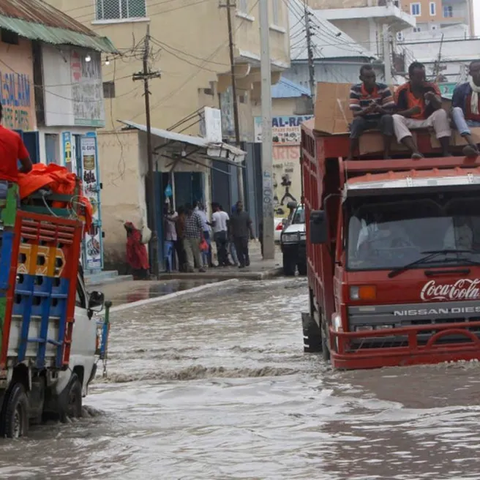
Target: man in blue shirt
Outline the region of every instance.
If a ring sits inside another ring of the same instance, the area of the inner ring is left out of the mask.
[[[476,60],[470,64],[469,72],[470,76],[469,82],[464,83],[456,87],[453,95],[452,104],[453,109],[452,114],[454,122],[460,134],[464,137],[468,144],[464,149],[464,154],[469,157],[479,156],[479,149],[472,137],[470,127],[480,127],[480,61]]]

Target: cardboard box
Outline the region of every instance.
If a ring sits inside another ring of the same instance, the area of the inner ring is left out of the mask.
[[[338,83],[318,83],[317,86],[315,110],[315,130],[323,134],[339,134],[348,133],[350,124],[353,118],[352,114],[349,108],[349,100],[351,85]]]

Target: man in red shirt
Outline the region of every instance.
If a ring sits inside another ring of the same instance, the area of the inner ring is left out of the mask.
[[[395,133],[398,142],[406,146],[411,152],[414,159],[423,158],[412,136],[411,129],[433,128],[441,145],[443,156],[449,156],[449,149],[451,130],[448,115],[442,107],[440,91],[437,85],[426,81],[425,65],[414,61],[409,68],[409,75],[410,81],[399,88],[396,93],[396,100],[397,114],[393,116]]]
[[[18,183],[18,173],[27,173],[31,171],[33,166],[28,152],[19,134],[0,125],[0,182],[9,182]],[[0,122],[3,117],[3,108],[0,102]],[[18,167],[18,162],[19,160],[22,166],[20,170]]]

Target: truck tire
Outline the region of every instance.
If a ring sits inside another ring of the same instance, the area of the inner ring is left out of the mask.
[[[5,438],[19,438],[28,435],[29,419],[29,407],[28,398],[23,384],[19,383],[15,383],[5,395],[2,411],[0,417],[0,436]]]
[[[303,331],[304,343],[304,353],[316,353],[321,352],[323,348],[321,331],[313,318],[307,313],[303,313],[302,316]]]
[[[283,256],[283,269],[284,275],[289,276],[294,276],[296,271],[296,264],[295,259],[294,259],[290,256],[284,253]]]
[[[76,373],[73,373],[70,379],[69,383],[60,396],[59,401],[59,418],[62,423],[66,423],[68,418],[80,418],[82,415],[82,385],[79,378]]]
[[[298,269],[299,275],[303,276],[307,275],[307,264],[305,263],[300,263],[297,265]]]

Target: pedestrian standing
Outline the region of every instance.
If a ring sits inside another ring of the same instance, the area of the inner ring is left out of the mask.
[[[219,266],[223,266],[225,267],[229,265],[227,246],[228,236],[228,229],[229,217],[226,212],[222,211],[219,204],[216,203],[211,206],[214,212],[212,216],[212,223],[215,243],[217,248],[218,260]]]
[[[185,250],[184,251],[185,228],[185,222],[186,216],[184,207],[180,206],[178,209],[178,217],[175,223],[176,230],[177,236],[177,242],[175,242],[175,247],[177,254],[180,272],[186,272],[188,268]]]
[[[204,238],[203,235],[203,223],[199,214],[193,210],[192,205],[187,205],[186,208],[185,229],[184,236],[184,247],[186,254],[189,272],[194,272],[195,265],[202,273],[206,271],[203,265],[200,249],[200,245]]]
[[[211,250],[211,228],[209,224],[207,215],[205,207],[201,202],[195,202],[194,207],[194,211],[200,216],[202,220],[203,230],[203,236],[208,246],[208,250],[204,253],[202,255],[204,262],[203,262],[205,267],[209,266],[213,267],[212,261]]]
[[[126,222],[124,226],[127,233],[127,239],[126,252],[127,262],[130,267],[135,280],[144,280],[148,278],[149,266],[148,256],[146,246],[142,242],[142,235],[140,230],[136,228],[131,222]]]
[[[252,221],[249,214],[243,210],[243,204],[240,200],[236,205],[235,213],[230,218],[230,228],[238,258],[239,264],[239,268],[244,268],[249,266],[250,262],[248,246],[249,238],[253,239],[254,237],[252,227]]]
[[[172,248],[172,252],[177,250],[175,246],[179,243],[178,240],[178,236],[176,226],[179,216],[177,212],[172,208],[171,208],[165,216],[165,251],[167,252]],[[173,269],[173,265],[169,265],[170,270]],[[174,253],[172,253],[172,257],[174,257]]]

